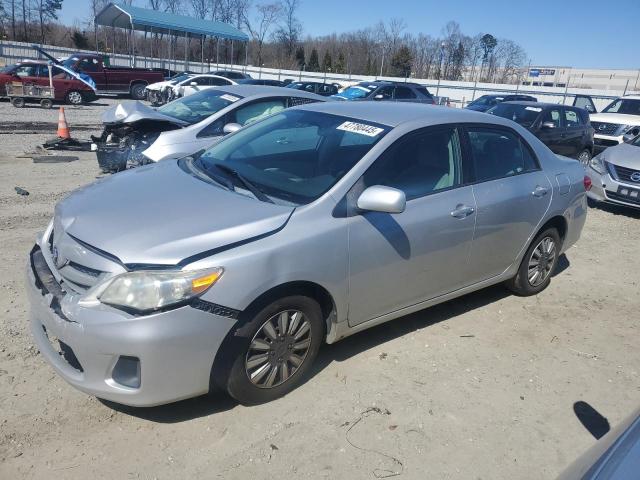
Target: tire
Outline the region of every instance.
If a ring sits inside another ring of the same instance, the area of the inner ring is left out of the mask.
[[[11,100],[11,104],[16,108],[23,108],[25,105],[25,99],[21,97],[12,97]]]
[[[50,99],[42,99],[40,102],[40,106],[43,108],[48,109],[52,108],[53,104],[53,101]]]
[[[82,93],[76,90],[72,90],[68,92],[67,92],[65,96],[65,101],[67,104],[74,105],[81,105],[84,101],[84,97],[83,99]]]
[[[592,157],[591,153],[589,150],[585,149],[577,156],[577,160],[584,166],[587,167]]]
[[[299,385],[308,373],[316,357],[325,333],[322,311],[318,303],[309,297],[296,295],[282,298],[271,303],[258,312],[249,322],[242,325],[231,335],[235,342],[231,355],[226,387],[227,392],[240,403],[246,405],[255,405],[271,401],[288,393]],[[282,331],[287,332],[281,337]]]
[[[132,99],[137,100],[144,100],[146,97],[145,91],[146,87],[146,84],[140,83],[136,83],[131,86],[130,91],[130,95]]]
[[[520,265],[516,276],[506,282],[506,286],[517,295],[522,296],[530,296],[538,294],[548,286],[551,280],[551,277],[557,265],[561,243],[560,237],[556,228],[548,228],[537,235],[527,250]],[[534,262],[538,262],[537,265],[529,265]],[[538,276],[536,276],[534,270],[535,266]]]

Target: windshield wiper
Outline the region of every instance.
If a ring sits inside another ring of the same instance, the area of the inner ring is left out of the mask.
[[[212,164],[219,169],[234,177],[242,183],[244,187],[252,193],[258,200],[270,203],[276,203],[261,191],[253,184],[233,168],[227,165],[218,163]]]
[[[198,163],[201,167],[204,174],[217,183],[221,185],[231,191],[235,191],[235,188],[233,184],[229,179],[222,176],[217,175],[210,170],[203,162],[201,162],[199,157],[193,160]]]

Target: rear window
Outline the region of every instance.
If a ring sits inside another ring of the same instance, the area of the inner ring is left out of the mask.
[[[501,103],[490,109],[487,113],[509,119],[525,127],[530,127],[536,120],[542,111],[541,107],[505,103]]]

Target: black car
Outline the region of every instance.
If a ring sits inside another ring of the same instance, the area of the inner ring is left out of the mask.
[[[376,81],[374,82],[362,82],[356,85],[351,86],[338,94],[334,95],[336,99],[352,101],[357,100],[393,101],[435,104],[434,98],[425,86],[416,83],[404,82]]]
[[[593,153],[594,143],[594,130],[591,125],[588,112],[584,109],[572,106],[545,103],[521,102],[501,102],[486,113],[503,117],[515,121],[530,131],[551,149],[554,153],[578,159],[586,165]]]
[[[255,85],[272,86],[281,87],[286,86],[284,82],[278,80],[264,79],[243,79],[238,81],[239,84],[248,85]]]
[[[209,72],[209,74],[221,76],[232,80],[236,80],[251,79],[252,77],[248,74],[243,73],[238,71],[228,70],[219,70],[217,71],[213,71]]]
[[[339,86],[335,84],[330,84],[318,82],[305,82],[295,81],[286,85],[286,88],[291,88],[299,90],[303,90],[308,92],[317,94],[323,96],[331,96],[337,94]]]
[[[537,98],[531,96],[514,94],[515,95],[484,95],[468,104],[465,108],[476,111],[485,112],[491,108],[502,102],[515,101],[538,102]]]

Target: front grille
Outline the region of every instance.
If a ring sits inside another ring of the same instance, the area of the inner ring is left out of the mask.
[[[98,283],[105,273],[105,272],[83,265],[69,259],[61,258],[59,252],[55,253],[56,237],[55,231],[52,231],[51,236],[48,243],[56,271],[62,279],[62,287],[66,289],[70,289],[78,293],[83,293]]]
[[[607,147],[611,146],[615,146],[619,144],[619,142],[615,140],[606,139],[594,138],[594,144],[597,145]]]
[[[640,176],[640,170],[636,170],[632,169],[609,163],[610,171],[613,175],[615,179],[623,182],[627,182],[631,184],[636,184],[640,186],[640,181],[631,180],[631,176],[636,173]]]
[[[595,130],[595,134],[608,135],[614,135],[620,126],[620,124],[618,124],[603,122],[591,121],[591,125]]]
[[[610,199],[637,205],[640,205],[640,198],[638,197],[633,198],[627,195],[622,195],[615,192],[607,191],[606,192],[606,196]]]

